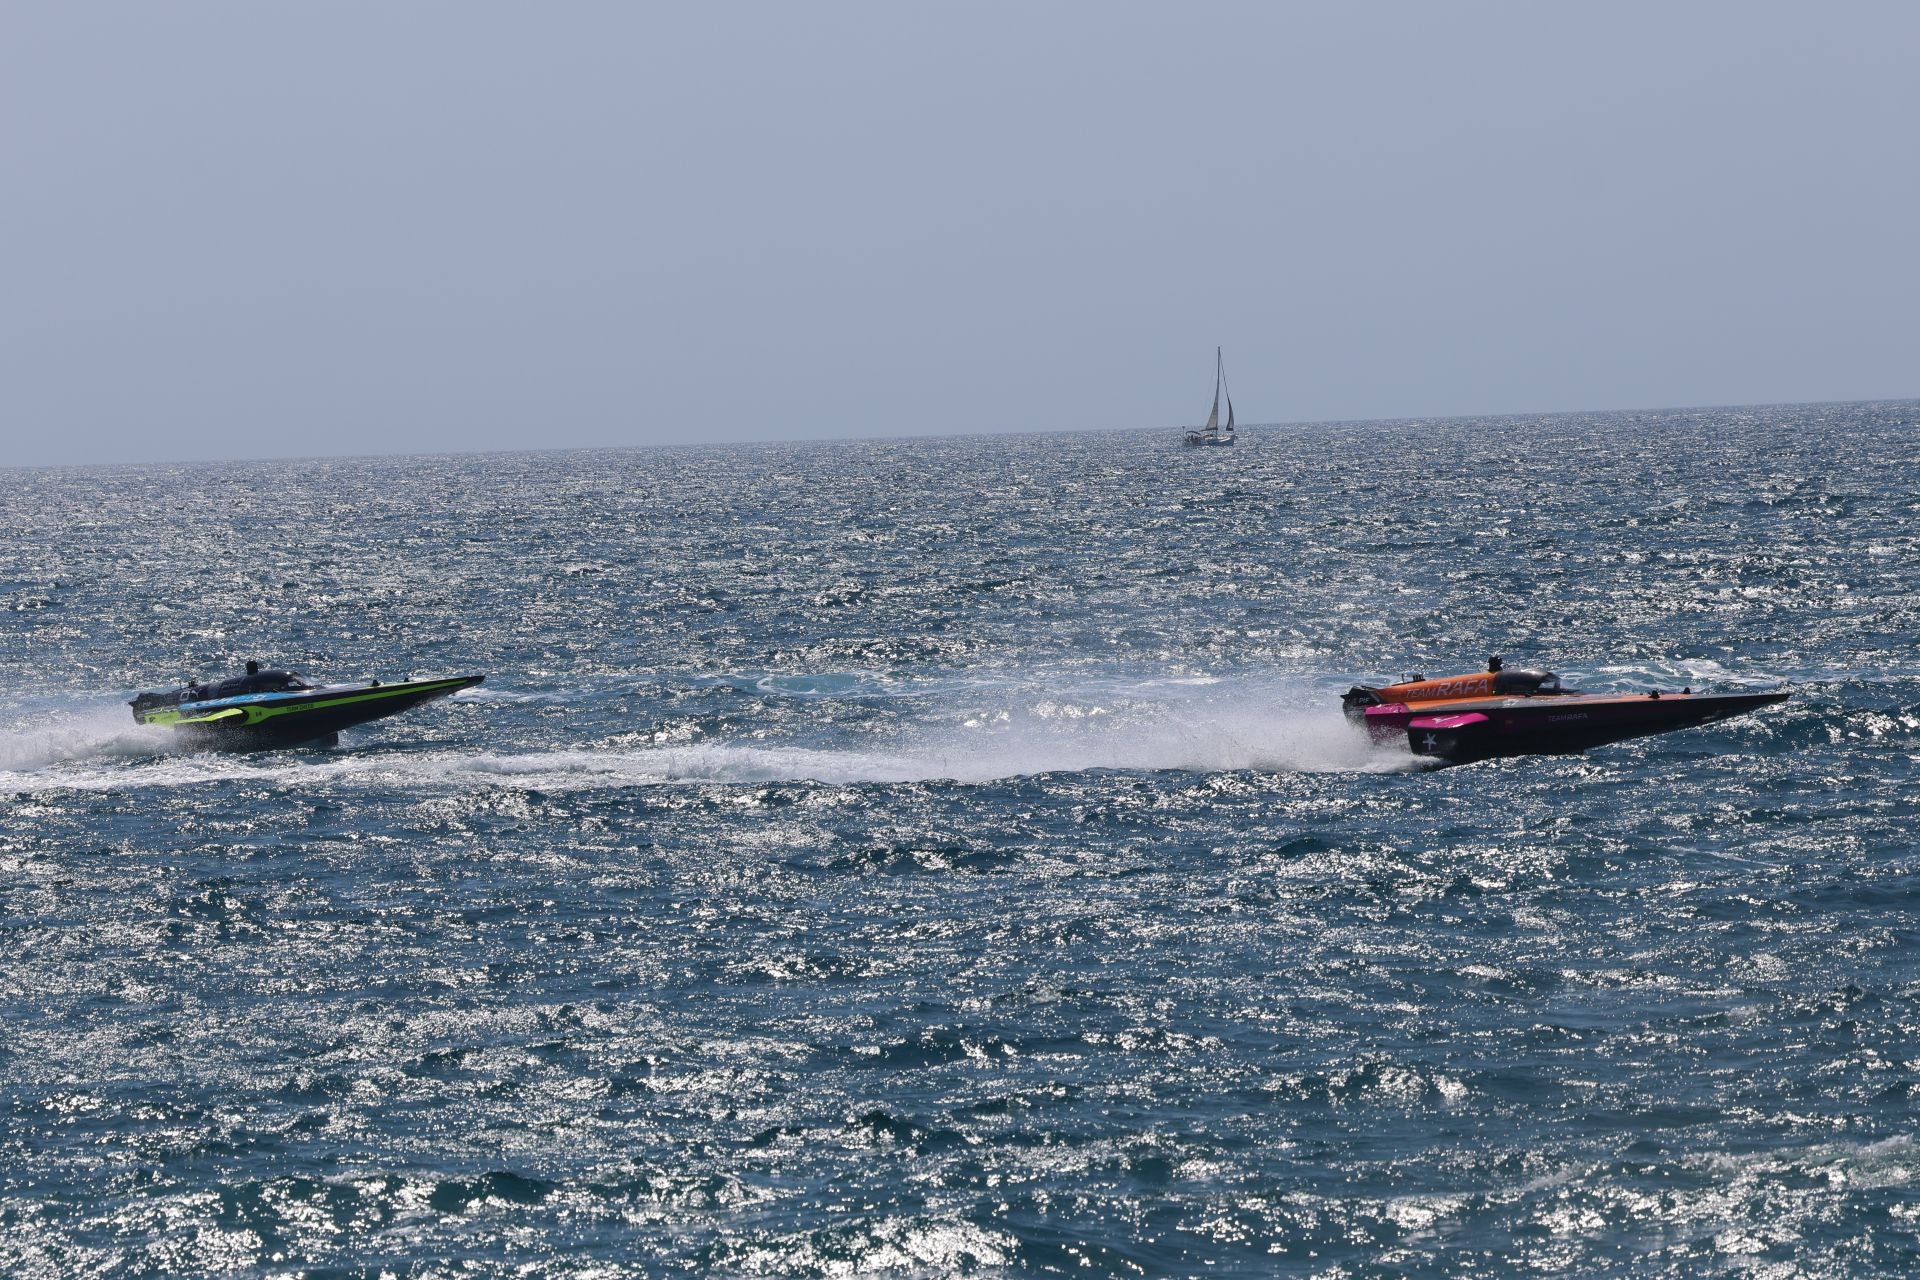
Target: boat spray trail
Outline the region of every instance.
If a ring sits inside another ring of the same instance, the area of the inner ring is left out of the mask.
[[[28,773],[71,762],[130,760],[165,753],[173,744],[167,730],[129,724],[124,708],[81,705],[40,712],[35,718],[35,727],[16,727],[0,732],[0,775]]]
[[[220,757],[161,755],[172,743],[164,731],[121,727],[113,738],[81,735],[67,751],[22,752],[0,772],[0,784],[16,790],[100,790],[187,786],[232,781],[291,787],[341,784],[393,788],[602,789],[682,783],[749,784],[805,782],[839,785],[939,782],[979,783],[1042,774],[1103,771],[1328,773],[1408,771],[1423,765],[1404,751],[1375,746],[1327,705],[1324,692],[1250,681],[997,678],[970,684],[955,682],[938,698],[916,700],[916,718],[904,727],[873,733],[845,726],[822,732],[834,717],[810,686],[792,698],[797,714],[766,717],[784,724],[788,737],[706,732],[687,742],[635,743],[631,732],[538,747],[519,732],[514,719],[548,702],[497,691],[496,748],[485,750],[414,749],[373,735],[331,751]],[[738,723],[713,717],[715,727]]]

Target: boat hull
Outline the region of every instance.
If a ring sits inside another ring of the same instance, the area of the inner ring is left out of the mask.
[[[426,702],[481,683],[483,676],[465,676],[442,679],[323,688],[292,693],[258,694],[159,709],[138,718],[144,724],[169,725],[190,744],[203,749],[245,751],[333,745],[340,731],[399,713]]]
[[[1733,717],[1788,699],[1789,692],[1776,692],[1727,694],[1668,693],[1643,695],[1574,694],[1554,697],[1458,700],[1441,703],[1388,703],[1364,708],[1363,719],[1369,733],[1377,739],[1404,737],[1413,753],[1458,762],[1513,755],[1570,753],[1613,742],[1688,728]]]

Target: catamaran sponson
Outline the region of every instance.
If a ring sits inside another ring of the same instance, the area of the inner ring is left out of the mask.
[[[298,674],[281,670],[262,670],[256,662],[247,663],[247,674],[211,683],[196,682],[167,693],[143,693],[129,703],[136,723],[171,726],[201,745],[223,749],[249,750],[334,742],[339,730],[395,714],[418,704],[481,683],[483,675],[386,683],[375,681],[314,686]]]

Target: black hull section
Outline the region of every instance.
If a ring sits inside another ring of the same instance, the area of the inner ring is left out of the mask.
[[[337,695],[316,696],[312,707],[293,705],[256,724],[182,724],[175,726],[178,733],[198,749],[240,752],[335,745],[340,731],[403,712],[426,702],[480,683],[484,677],[476,676],[450,680],[422,682],[423,687],[414,690],[395,685],[373,690],[379,697],[343,700]]]
[[[1416,716],[1407,729],[1409,746],[1417,754],[1438,757],[1452,763],[1519,755],[1576,753],[1610,743],[1684,729],[1734,717],[1790,698],[1790,693],[1771,692],[1758,694],[1693,695],[1580,702],[1542,699],[1539,704],[1516,707],[1491,707],[1476,713]]]

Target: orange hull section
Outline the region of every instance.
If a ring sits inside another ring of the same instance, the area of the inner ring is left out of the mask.
[[[1407,682],[1381,687],[1375,690],[1382,702],[1403,703],[1423,703],[1475,698],[1494,697],[1495,672],[1482,672],[1475,674]]]

